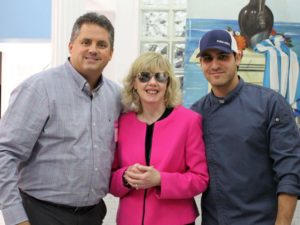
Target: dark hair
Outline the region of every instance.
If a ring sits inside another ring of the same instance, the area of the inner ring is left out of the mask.
[[[71,35],[70,42],[73,42],[78,36],[81,28],[83,24],[95,24],[105,29],[109,33],[110,41],[111,48],[113,49],[114,43],[114,28],[109,19],[103,15],[98,14],[94,12],[89,12],[79,17],[75,22],[73,26]]]

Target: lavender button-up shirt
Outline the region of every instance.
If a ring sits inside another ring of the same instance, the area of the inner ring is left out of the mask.
[[[7,225],[15,224],[27,218],[19,193],[18,188],[39,199],[72,206],[85,206],[97,204],[105,195],[108,190],[112,160],[114,155],[114,123],[118,118],[121,109],[120,98],[120,88],[111,81],[103,77],[97,88],[91,92],[87,82],[71,65],[68,60],[64,65],[39,73],[29,78],[13,91],[8,108],[4,116],[0,121],[0,207]]]

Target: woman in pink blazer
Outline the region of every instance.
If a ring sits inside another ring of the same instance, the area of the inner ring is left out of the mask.
[[[173,73],[172,67],[167,59],[158,53],[149,52],[143,54],[135,60],[124,82],[123,102],[126,113],[122,114],[116,127],[117,145],[111,180],[110,191],[113,195],[120,197],[117,219],[117,225],[186,225],[194,224],[196,218],[199,214],[193,197],[206,190],[209,180],[206,161],[205,148],[202,136],[202,117],[198,114],[181,106],[181,93],[178,80]]]

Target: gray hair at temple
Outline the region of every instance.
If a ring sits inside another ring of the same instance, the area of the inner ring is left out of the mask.
[[[90,12],[85,14],[84,14],[78,18],[75,22],[73,26],[71,35],[70,42],[73,42],[78,36],[81,28],[83,24],[95,24],[105,29],[109,34],[109,36],[111,48],[112,50],[114,46],[114,28],[112,24],[108,18],[106,16],[98,14],[94,12]]]

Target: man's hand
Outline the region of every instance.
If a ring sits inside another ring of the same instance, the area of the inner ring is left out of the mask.
[[[22,222],[16,225],[30,225],[29,221],[26,221]]]

